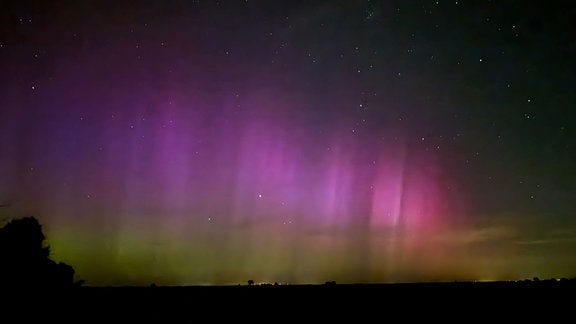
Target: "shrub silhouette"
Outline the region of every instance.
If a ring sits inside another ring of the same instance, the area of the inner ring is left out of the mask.
[[[71,266],[64,263],[57,263],[49,258],[50,252],[50,248],[45,243],[45,237],[42,231],[42,227],[36,218],[32,217],[24,217],[26,218],[13,219],[0,229],[0,287],[65,287],[73,285],[74,270]]]

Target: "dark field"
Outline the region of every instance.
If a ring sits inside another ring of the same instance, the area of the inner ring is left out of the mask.
[[[106,304],[130,300],[143,303],[197,301],[208,304],[214,302],[221,304],[243,302],[247,300],[263,304],[273,305],[277,302],[288,302],[292,305],[312,305],[318,303],[328,302],[332,305],[349,305],[357,303],[373,304],[384,303],[394,304],[413,303],[417,304],[424,303],[432,304],[445,302],[458,303],[480,299],[487,304],[499,302],[523,301],[532,302],[537,300],[558,298],[567,294],[573,296],[576,291],[576,280],[554,281],[550,280],[537,282],[530,281],[514,282],[457,282],[378,284],[262,285],[211,286],[129,287],[77,287],[68,292],[73,296],[86,299],[97,298]]]
[[[576,280],[548,281],[497,282],[462,282],[383,284],[260,285],[161,287],[97,287],[83,286],[54,291],[19,291],[10,297],[10,302],[32,311],[17,312],[24,319],[34,315],[36,309],[45,309],[44,313],[66,318],[78,323],[91,322],[115,322],[121,318],[136,322],[180,323],[185,322],[205,323],[210,322],[251,321],[271,323],[282,322],[300,322],[305,323],[310,321],[363,323],[372,322],[394,323],[399,322],[438,322],[452,321],[460,323],[497,322],[505,319],[517,322],[521,319],[531,320],[540,319],[547,323],[558,323],[568,316],[573,315]],[[4,309],[10,311],[14,309],[10,304],[4,304]]]

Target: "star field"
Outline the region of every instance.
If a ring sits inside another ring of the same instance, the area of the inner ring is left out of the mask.
[[[43,224],[54,258],[74,266],[77,276],[91,285],[161,284],[180,285],[245,283],[248,278],[260,282],[321,283],[332,279],[342,283],[520,279],[576,276],[576,228],[575,207],[576,123],[574,10],[570,4],[482,1],[178,1],[125,3],[21,1],[2,5],[0,34],[0,219],[34,215]]]

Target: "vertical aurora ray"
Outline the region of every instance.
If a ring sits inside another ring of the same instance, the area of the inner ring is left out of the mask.
[[[423,256],[435,249],[427,239],[443,224],[438,205],[445,202],[433,172],[439,168],[428,154],[408,151],[415,149],[394,141],[383,146],[360,138],[354,141],[347,140],[345,132],[335,132],[328,149],[319,149],[299,138],[314,138],[314,132],[306,130],[296,123],[272,114],[231,123],[194,109],[189,110],[189,103],[158,109],[159,115],[126,130],[120,127],[103,129],[99,137],[103,142],[104,158],[97,161],[99,171],[92,175],[80,168],[75,175],[85,174],[93,189],[85,205],[76,205],[73,212],[79,216],[73,226],[91,234],[81,239],[69,232],[67,240],[78,240],[94,249],[61,252],[72,263],[77,260],[79,276],[95,276],[94,284],[142,283],[153,282],[168,284],[228,284],[242,282],[248,277],[281,282],[316,282],[336,278],[341,282],[363,282],[392,280],[391,270],[405,271],[405,265],[423,261]],[[89,253],[104,265],[80,262],[83,253]],[[114,282],[108,281],[96,273],[121,273]],[[55,240],[56,252],[65,244]]]
[[[517,278],[573,276],[576,268],[573,171],[573,124],[566,107],[574,107],[571,61],[563,59],[565,51],[539,51],[569,43],[563,16],[550,13],[541,35],[522,23],[500,30],[511,18],[532,22],[531,6],[507,6],[495,16],[492,5],[432,4],[443,10],[424,9],[404,0],[387,3],[330,1],[310,2],[279,1],[274,3],[187,1],[101,5],[80,3],[68,7],[38,1],[33,4],[8,5],[0,40],[0,206],[0,219],[33,215],[44,225],[55,259],[71,264],[86,284],[238,284],[247,280],[297,283],[402,281]]]

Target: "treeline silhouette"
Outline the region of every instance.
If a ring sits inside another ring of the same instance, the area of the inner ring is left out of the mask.
[[[74,277],[75,271],[72,266],[61,262],[56,262],[50,259],[50,247],[46,243],[41,224],[35,217],[24,217],[10,221],[0,229],[0,288],[61,288],[74,286]]]

